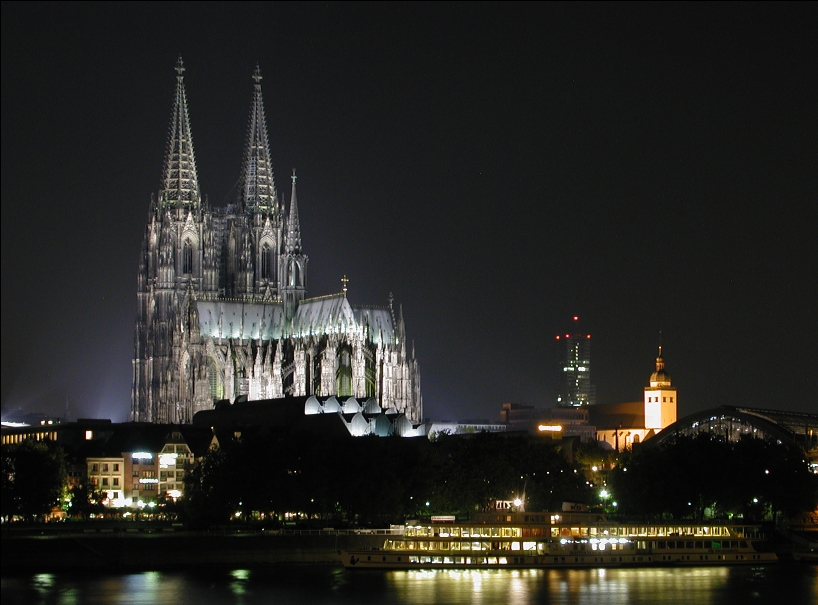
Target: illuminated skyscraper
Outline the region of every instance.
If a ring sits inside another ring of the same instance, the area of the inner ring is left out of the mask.
[[[576,407],[595,404],[595,388],[591,381],[591,335],[579,331],[579,317],[574,315],[571,329],[563,334],[555,336],[559,346],[559,383],[560,387],[557,397],[557,405],[565,407]]]
[[[226,399],[268,400],[290,396],[351,397],[388,412],[401,413],[415,423],[423,419],[419,369],[413,347],[407,341],[402,309],[394,309],[391,293],[386,306],[352,305],[347,297],[347,281],[344,276],[342,291],[317,298],[306,298],[308,257],[303,250],[294,172],[288,206],[275,185],[258,67],[253,75],[254,85],[246,146],[240,172],[239,197],[225,208],[211,207],[200,192],[181,59],[177,66],[176,90],[160,191],[150,206],[139,266],[131,415],[133,421],[161,423],[190,423],[196,412],[213,408],[215,401]]]

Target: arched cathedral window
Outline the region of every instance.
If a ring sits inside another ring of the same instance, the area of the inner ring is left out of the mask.
[[[214,402],[224,398],[224,386],[219,373],[215,360],[208,356],[207,363],[208,377],[210,386],[211,398]]]
[[[269,245],[265,243],[262,248],[261,255],[261,278],[270,280],[273,279],[273,250]]]
[[[352,389],[353,385],[352,376],[352,351],[350,346],[345,344],[340,347],[337,354],[337,360],[338,364],[336,372],[336,392],[338,396],[349,396],[353,395]]]
[[[192,243],[190,239],[186,239],[183,246],[182,265],[182,274],[193,274],[193,247]]]
[[[295,261],[291,261],[290,267],[289,284],[291,286],[301,286],[300,265]]]

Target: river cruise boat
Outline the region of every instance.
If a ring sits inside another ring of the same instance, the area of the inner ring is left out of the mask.
[[[608,520],[604,514],[584,512],[513,512],[506,509],[475,514],[468,522],[446,516],[434,517],[428,522],[409,521],[405,524],[402,535],[389,535],[380,549],[338,551],[345,568],[383,569],[510,568],[567,568],[637,566],[766,564],[778,561],[775,553],[760,551],[756,547],[763,539],[758,526],[746,526],[681,522],[650,524],[621,524]]]

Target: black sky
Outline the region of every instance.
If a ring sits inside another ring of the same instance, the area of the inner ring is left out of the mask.
[[[297,168],[303,242],[309,258],[308,296],[337,292],[347,273],[352,304],[386,304],[390,290],[401,305],[421,364],[425,414],[434,419],[497,418],[501,402],[550,405],[557,390],[555,337],[577,313],[593,338],[592,373],[600,403],[638,400],[651,370],[661,329],[668,371],[679,389],[680,415],[724,404],[818,412],[816,400],[816,225],[818,129],[818,14],[813,3],[483,3],[3,3],[2,8],[2,404],[4,417],[16,410],[62,414],[67,400],[72,417],[128,418],[138,257],[151,194],[158,191],[174,89],[176,57],[182,55],[201,190],[217,206],[230,196],[239,173],[252,91],[251,71],[259,63],[278,187],[289,194],[289,171]]]

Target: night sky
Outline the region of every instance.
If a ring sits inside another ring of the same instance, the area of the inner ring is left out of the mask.
[[[138,261],[151,195],[158,191],[175,86],[175,62],[181,54],[201,190],[217,207],[232,197],[239,174],[251,102],[253,69],[259,64],[278,189],[289,197],[289,172],[295,166],[304,249],[309,254],[308,297],[339,292],[346,273],[352,304],[386,304],[391,291],[402,308],[421,366],[424,415],[435,420],[497,419],[503,401],[548,407],[557,393],[557,335],[579,314],[582,331],[592,334],[592,373],[599,403],[640,400],[653,366],[661,330],[667,369],[679,391],[679,416],[724,404],[816,412],[818,132],[818,12],[813,3],[452,4],[83,3],[2,3],[2,418],[16,411],[63,415],[127,420],[129,412]]]

